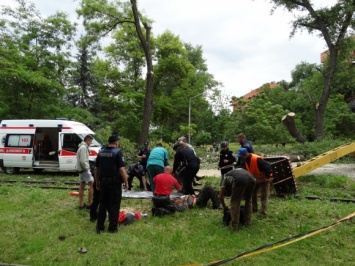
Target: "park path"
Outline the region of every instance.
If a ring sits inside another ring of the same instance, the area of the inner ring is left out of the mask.
[[[322,174],[341,175],[350,177],[355,179],[355,164],[336,164],[331,163],[324,165],[314,170],[307,174],[317,175]],[[216,169],[200,169],[200,171],[196,174],[199,176],[204,176],[202,175],[220,177],[221,175],[220,170]],[[294,163],[291,164],[295,165]]]

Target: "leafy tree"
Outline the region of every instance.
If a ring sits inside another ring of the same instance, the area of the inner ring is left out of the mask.
[[[286,143],[292,141],[286,129],[281,122],[281,118],[284,113],[282,106],[278,104],[274,104],[268,100],[268,96],[264,94],[260,94],[252,99],[248,101],[248,105],[245,110],[241,124],[241,131],[245,133],[254,142],[258,141],[258,143]]]
[[[199,131],[194,138],[196,145],[201,146],[199,145],[211,144],[213,142],[211,134],[212,133],[206,132],[202,130],[203,131]]]
[[[142,123],[141,116],[142,118],[144,110],[142,107],[144,103],[145,91],[145,83],[142,72],[144,65],[144,54],[135,33],[134,28],[127,24],[123,24],[113,35],[113,42],[103,48],[105,60],[99,60],[95,68],[99,81],[98,87],[100,92],[98,96],[102,110],[104,110],[103,116],[107,118],[112,124],[114,128],[113,130],[125,135],[130,141],[138,142],[140,135]],[[108,119],[107,114],[111,114]]]
[[[313,129],[314,121],[314,113],[309,110],[313,110],[311,104],[311,103],[302,91],[302,83],[301,81],[295,86],[299,89],[295,89],[291,87],[286,91],[284,87],[280,86],[273,88],[264,94],[268,96],[268,100],[274,105],[278,105],[282,106],[283,112],[282,116],[278,118],[280,119],[291,111],[297,114],[295,120],[298,131],[300,132],[302,136],[306,136],[308,140],[314,139],[314,127]],[[293,79],[289,84],[294,84],[296,83]],[[306,79],[306,77],[303,78]]]
[[[337,67],[338,71],[335,73],[334,78],[333,86],[335,89],[335,93],[338,93],[342,95],[345,102],[348,103],[355,99],[355,41],[355,37],[354,36],[346,39],[339,54],[338,63]]]
[[[328,48],[328,59],[323,72],[322,73],[324,80],[321,93],[316,104],[313,106],[315,113],[315,121],[314,125],[316,138],[323,138],[325,133],[324,130],[324,122],[326,107],[331,93],[334,76],[336,72],[337,60],[339,54],[346,39],[354,28],[355,26],[355,22],[353,18],[355,10],[355,5],[353,0],[340,0],[332,6],[328,6],[317,9],[315,9],[315,5],[309,0],[274,0],[269,1],[274,4],[273,10],[281,7],[294,14],[295,14],[296,18],[293,22],[293,29],[290,36],[293,36],[297,30],[306,30],[311,34],[316,33],[324,39]]]
[[[3,7],[0,34],[0,65],[1,69],[0,73],[0,93],[2,105],[2,115],[10,117],[23,118],[54,118],[57,114],[61,112],[60,103],[65,92],[64,87],[64,82],[68,76],[67,69],[70,63],[70,53],[71,41],[75,32],[75,24],[71,24],[67,19],[64,13],[59,12],[46,18],[42,18],[34,5],[25,1],[17,0],[18,6],[14,9],[10,7]]]
[[[71,73],[72,87],[68,90],[67,95],[67,99],[73,106],[91,110],[95,113],[98,111],[94,108],[96,101],[96,97],[91,97],[98,94],[96,89],[97,81],[93,75],[92,70],[92,66],[93,54],[91,49],[90,51],[90,45],[84,36],[78,43],[78,53],[76,57],[78,62],[74,63],[74,68]],[[71,87],[70,84],[68,84],[68,87]]]
[[[137,0],[130,0],[130,4],[117,1],[108,3],[106,0],[83,0],[81,4],[81,9],[78,11],[79,15],[83,16],[85,21],[84,25],[91,37],[92,35],[103,36],[119,28],[122,24],[127,23],[133,26],[135,29],[143,51],[145,56],[146,64],[146,88],[144,100],[144,109],[142,121],[142,127],[139,138],[139,144],[143,144],[148,138],[149,129],[151,116],[153,111],[152,105],[153,91],[154,87],[153,80],[154,75],[153,68],[152,54],[150,41],[151,37],[151,30],[150,21],[140,15],[137,8]]]
[[[193,136],[196,124],[196,134],[201,130],[210,131],[206,129],[205,124],[207,113],[211,119],[209,108],[209,103],[206,98],[210,96],[217,89],[219,84],[208,71],[201,46],[194,46],[182,42],[179,37],[168,31],[157,37],[155,43],[157,63],[155,66],[155,86],[153,123],[159,127],[163,126],[166,129],[170,129],[172,132],[180,130],[181,134],[189,135],[189,131]],[[191,118],[190,130],[185,126],[188,122]],[[184,128],[184,132],[181,132],[181,128]],[[189,118],[189,112],[191,113]]]

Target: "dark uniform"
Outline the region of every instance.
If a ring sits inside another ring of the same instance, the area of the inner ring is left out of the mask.
[[[118,217],[122,195],[122,178],[118,168],[125,167],[125,164],[122,153],[118,148],[108,146],[101,150],[98,155],[96,161],[96,166],[99,170],[100,190],[100,202],[98,214],[97,225],[97,233],[104,229],[104,225],[106,217],[106,211],[108,212],[109,218],[109,223],[108,232],[117,232],[117,226]]]
[[[132,186],[133,178],[136,177],[139,179],[140,185],[140,189],[144,189],[144,187],[142,177],[145,176],[145,171],[142,165],[138,164],[132,164],[129,168],[127,172],[128,176],[128,190],[131,190],[132,188]]]
[[[194,191],[192,183],[194,178],[199,170],[200,166],[200,160],[195,154],[193,150],[187,147],[184,147],[186,148],[180,146],[177,150],[174,159],[173,172],[175,173],[177,169],[181,167],[182,165],[186,167],[180,172],[180,176],[182,176],[183,189],[185,194],[188,195],[188,194],[193,195]]]
[[[221,182],[222,181],[225,174],[230,171],[233,170],[233,165],[230,164],[232,164],[236,161],[236,157],[232,154],[234,153],[228,149],[227,144],[226,142],[222,142],[221,145],[221,150],[219,156],[218,168],[220,169],[222,178]],[[230,167],[224,168],[225,166],[229,166],[227,165],[231,165]],[[227,160],[227,162],[224,161]]]
[[[90,220],[91,222],[95,222],[97,219],[98,214],[98,210],[100,195],[100,191],[97,189],[96,184],[96,180],[95,178],[93,185],[93,200],[91,205],[90,206]],[[94,164],[92,165],[90,165],[91,171],[94,177]]]
[[[144,158],[140,158],[140,165],[142,165],[144,169],[144,172],[146,172],[147,162],[148,158],[150,154],[151,150],[149,147],[149,143],[145,142],[147,143],[144,143],[145,148],[140,149],[140,153],[139,151],[138,156],[143,156],[143,155],[147,156]]]

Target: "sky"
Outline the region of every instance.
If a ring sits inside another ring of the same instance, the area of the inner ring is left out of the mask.
[[[226,95],[240,97],[266,83],[284,80],[288,82],[291,81],[291,72],[300,62],[320,63],[320,53],[328,49],[324,41],[320,36],[308,35],[308,32],[298,33],[292,38],[290,38],[292,15],[283,9],[278,9],[271,15],[272,4],[265,0],[141,0],[137,0],[139,9],[146,16],[154,21],[152,25],[152,32],[156,36],[167,30],[180,37],[181,41],[192,44],[194,46],[201,45],[208,69],[215,79],[223,84],[222,92]],[[77,20],[75,10],[78,6],[78,0],[31,0],[43,16],[54,14],[57,10],[66,12],[71,20]],[[313,0],[317,4],[323,6],[325,1],[329,5],[336,0]],[[9,5],[9,0],[0,0],[0,5]]]

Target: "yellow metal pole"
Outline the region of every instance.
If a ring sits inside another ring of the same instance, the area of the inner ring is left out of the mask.
[[[292,168],[295,178],[296,178],[312,171],[322,166],[340,158],[350,153],[354,153],[354,157],[355,155],[355,143],[348,143],[331,150],[313,158],[305,162],[298,166]]]

